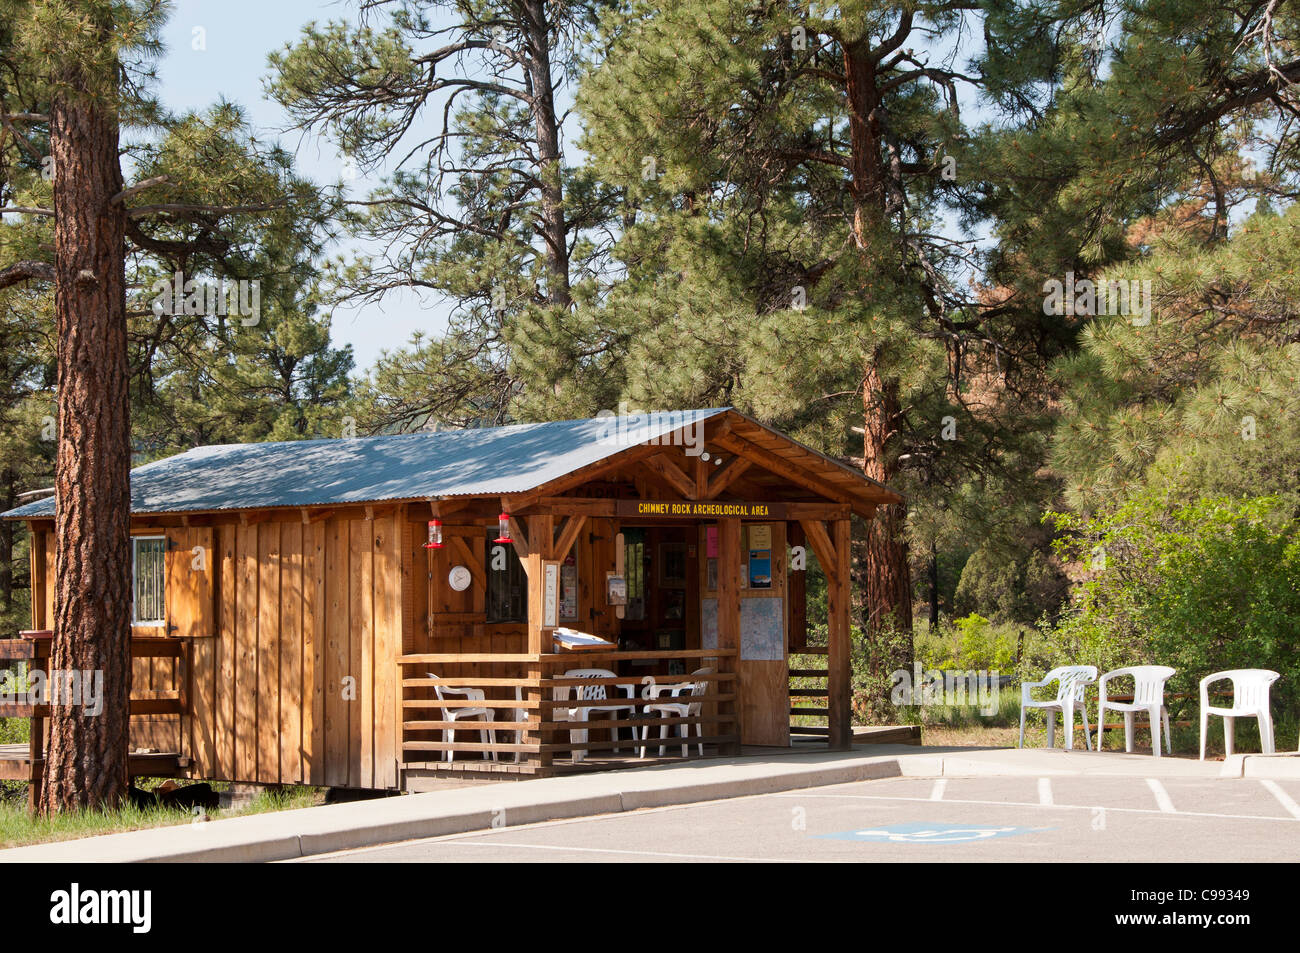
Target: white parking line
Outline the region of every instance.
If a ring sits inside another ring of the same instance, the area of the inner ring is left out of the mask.
[[[1048,778],[1039,778],[1037,784],[1039,801],[1040,805],[1050,806],[1054,804],[1054,799],[1050,779]]]
[[[930,801],[943,801],[947,780],[942,778],[935,781],[930,794]]]
[[[445,842],[445,846],[466,847],[506,848],[517,850],[532,850],[543,851],[600,854],[725,862],[764,863],[802,863],[806,861],[795,859],[772,858],[680,853],[659,851],[534,844],[496,841],[476,841],[454,840]]]
[[[1037,802],[1026,802],[973,799],[945,799],[944,805],[957,805],[962,804],[1001,807],[1029,807],[1068,811],[1092,811],[1097,809],[1095,805],[1067,805],[1061,804],[1043,805]],[[882,795],[819,794],[802,791],[799,795],[787,794],[768,795],[774,798],[800,797],[810,799],[839,799],[901,801],[927,803],[929,798]],[[1196,817],[1254,821],[1279,821],[1289,823],[1300,821],[1298,817],[1284,816],[1229,814],[1225,813],[1175,810],[1174,814],[1179,818],[1192,818]],[[1136,814],[1168,814],[1164,811],[1147,808],[1105,807],[1108,813],[1118,812]]]
[[[1285,792],[1275,781],[1268,779],[1261,779],[1260,784],[1272,794],[1282,806],[1286,810],[1294,817],[1300,820],[1300,805]]]
[[[1157,779],[1151,778],[1147,778],[1146,782],[1152,793],[1161,812],[1168,813],[1178,813],[1164,786]]]

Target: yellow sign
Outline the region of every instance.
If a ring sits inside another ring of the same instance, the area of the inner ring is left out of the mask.
[[[780,519],[784,513],[784,505],[777,503],[694,501],[636,501],[627,500],[618,502],[618,516],[623,517],[673,518],[691,518],[708,519],[729,518],[752,519]]]

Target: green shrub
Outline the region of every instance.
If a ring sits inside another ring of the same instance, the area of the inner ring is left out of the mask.
[[[997,623],[1031,623],[1045,613],[1052,615],[1058,614],[1068,589],[1068,581],[1043,550],[1030,549],[1018,555],[1008,555],[991,546],[978,549],[964,565],[954,595],[954,605],[957,613],[963,615],[978,614],[985,615]]]
[[[1063,548],[1088,566],[1087,575],[1076,591],[1074,605],[1051,635],[1057,661],[1108,668],[1137,664],[1167,664],[1179,670],[1169,686],[1173,692],[1194,692],[1203,675],[1230,668],[1271,668],[1284,676],[1274,687],[1275,711],[1297,712],[1300,705],[1300,523],[1274,496],[1242,500],[1206,499],[1174,509],[1151,497],[1141,497],[1106,516],[1089,519],[1052,514],[1058,525],[1073,534]]]
[[[998,625],[976,613],[951,621],[942,621],[935,631],[922,631],[915,638],[916,656],[926,668],[994,670],[1007,675],[1015,670],[1017,651],[1025,627],[1013,624]]]

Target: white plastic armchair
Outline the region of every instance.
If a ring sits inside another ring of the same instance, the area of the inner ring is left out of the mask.
[[[1160,757],[1160,725],[1164,727],[1166,753],[1172,753],[1169,716],[1164,703],[1164,683],[1177,672],[1168,666],[1131,666],[1110,671],[1101,676],[1098,685],[1099,700],[1097,717],[1098,751],[1101,747],[1107,709],[1124,713],[1125,739],[1125,751],[1131,753],[1133,748],[1134,713],[1147,712],[1151,732],[1153,757]],[[1132,702],[1120,702],[1107,698],[1107,685],[1112,679],[1131,676],[1135,682]]]
[[[619,685],[628,701],[607,701],[609,695],[604,684],[577,686],[574,701],[584,703],[570,707],[557,707],[552,710],[553,720],[588,722],[593,714],[606,714],[617,721],[619,712],[635,713],[635,687],[631,685]],[[616,678],[617,674],[610,670],[593,668],[570,670],[563,673],[563,678]],[[574,744],[585,744],[588,736],[586,727],[579,729],[571,729],[570,734]],[[554,701],[570,701],[570,686],[560,686],[554,689]],[[572,755],[575,762],[584,760],[585,752],[577,749]],[[613,742],[618,742],[618,728],[613,726],[611,733]],[[615,751],[619,750],[616,743]]]
[[[454,722],[482,717],[486,721],[492,721],[492,711],[485,706],[466,706],[464,707],[442,707],[443,721]],[[473,688],[461,688],[435,683],[434,690],[439,701],[447,701],[447,695],[459,695],[468,700],[485,701],[484,690]],[[479,733],[482,741],[495,745],[495,730],[480,728]],[[454,745],[456,728],[450,727],[443,730],[444,741]],[[449,764],[454,760],[454,751],[449,749],[446,753]],[[438,674],[427,672],[428,678],[439,679]],[[496,760],[496,751],[490,751],[489,756],[492,760]]]
[[[1200,759],[1204,761],[1209,714],[1223,716],[1225,739],[1225,756],[1233,755],[1233,733],[1235,719],[1239,717],[1253,717],[1257,719],[1261,740],[1261,749],[1264,754],[1274,754],[1274,735],[1270,707],[1270,687],[1281,675],[1272,670],[1246,669],[1221,671],[1207,676],[1200,681]],[[1227,679],[1232,683],[1233,695],[1231,707],[1209,706],[1209,684]]]
[[[689,689],[689,698],[698,698],[707,694],[710,682],[706,680],[673,684],[656,683],[649,675],[644,681],[647,685],[642,694],[647,703],[643,710],[646,715],[656,714],[660,718],[697,718],[702,711],[703,703],[698,701],[659,701],[664,694],[680,700]],[[677,726],[677,731],[682,740],[682,757],[688,756],[690,724],[683,722]],[[669,725],[660,725],[660,738],[659,755],[664,756],[666,748],[664,742],[668,736]],[[642,727],[640,757],[645,758],[649,724]],[[691,673],[693,677],[708,676],[714,673],[714,668],[701,668]],[[695,725],[696,738],[703,738],[702,725],[697,721]],[[697,742],[698,754],[703,755],[703,743]]]
[[[1072,749],[1074,711],[1078,711],[1082,720],[1086,746],[1091,750],[1090,732],[1086,711],[1085,693],[1087,685],[1096,681],[1098,669],[1094,666],[1062,666],[1049,671],[1041,682],[1022,682],[1022,691],[1019,747],[1023,747],[1025,728],[1026,710],[1031,708],[1043,710],[1046,718],[1048,748],[1054,747],[1055,711],[1062,711],[1065,732],[1064,747],[1067,751]],[[1039,701],[1033,699],[1031,689],[1047,686],[1054,682],[1059,682],[1058,692],[1054,699]]]
[[[516,686],[514,691],[516,706],[505,710],[509,714],[506,720],[514,722],[517,726],[514,730],[515,744],[522,745],[525,741],[525,734],[529,720],[529,710],[523,706],[523,692],[521,687]],[[520,763],[523,759],[523,752],[515,751],[514,763]]]

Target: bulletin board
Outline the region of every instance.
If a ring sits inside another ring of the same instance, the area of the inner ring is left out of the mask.
[[[760,599],[742,599],[741,604],[741,637],[740,660],[773,661],[785,659],[784,598],[764,598]]]
[[[740,608],[741,642],[740,655],[741,660],[769,661],[783,660],[785,656],[785,635],[784,598],[771,598],[755,599],[741,599]],[[706,598],[701,601],[701,648],[706,649],[718,648],[717,612],[717,599]]]

